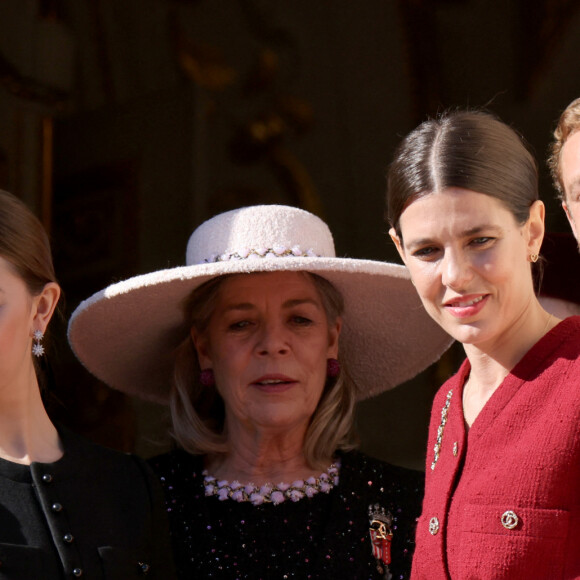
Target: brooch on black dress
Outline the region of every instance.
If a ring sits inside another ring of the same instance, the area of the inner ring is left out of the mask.
[[[379,504],[369,505],[368,513],[370,526],[369,531],[371,541],[373,556],[375,557],[378,571],[387,580],[391,580],[392,576],[389,570],[389,565],[391,562],[391,546],[393,535],[392,525],[393,523],[393,518],[390,512],[386,512]]]

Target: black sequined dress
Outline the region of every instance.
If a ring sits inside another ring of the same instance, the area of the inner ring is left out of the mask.
[[[323,493],[294,502],[287,500],[277,505],[270,503],[259,505],[231,500],[220,501],[216,496],[205,497],[202,457],[177,450],[150,460],[160,479],[165,493],[179,578],[237,579],[353,579],[360,580],[384,578],[373,555],[369,532],[368,506],[378,504],[394,515],[391,571],[393,580],[409,578],[413,550],[416,519],[419,515],[423,493],[423,474],[384,463],[357,452],[338,453],[341,463],[339,484],[327,494]]]

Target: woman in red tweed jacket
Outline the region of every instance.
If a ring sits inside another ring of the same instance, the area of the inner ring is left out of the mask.
[[[580,316],[560,320],[544,310],[535,296],[532,270],[538,259],[544,231],[544,206],[538,199],[537,166],[519,135],[488,113],[457,111],[423,123],[402,141],[388,172],[388,206],[391,235],[430,316],[463,345],[467,358],[456,375],[443,385],[434,400],[429,436],[425,500],[418,525],[412,579],[580,579]]]

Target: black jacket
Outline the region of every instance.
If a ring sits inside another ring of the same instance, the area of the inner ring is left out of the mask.
[[[132,578],[169,579],[174,577],[165,516],[159,487],[146,463],[140,458],[101,447],[63,429],[59,429],[64,448],[64,457],[53,463],[32,463],[29,467],[0,459],[0,579],[55,579],[68,578],[128,580]]]

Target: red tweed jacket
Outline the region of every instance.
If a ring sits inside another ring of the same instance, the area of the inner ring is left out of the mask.
[[[536,344],[516,366],[492,396],[467,433],[462,412],[462,389],[471,368],[466,360],[457,374],[446,382],[435,397],[431,420],[426,471],[426,492],[416,534],[416,546],[411,579],[466,579],[580,579],[580,317],[572,317],[563,321]]]

